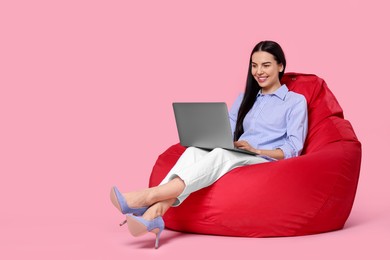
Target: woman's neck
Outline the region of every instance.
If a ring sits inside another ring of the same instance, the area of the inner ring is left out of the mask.
[[[261,94],[271,94],[278,90],[282,85],[280,83],[275,85],[274,86],[265,88],[261,87],[260,90]]]

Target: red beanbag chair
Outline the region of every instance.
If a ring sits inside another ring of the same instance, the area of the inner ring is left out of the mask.
[[[303,94],[307,99],[309,115],[309,128],[308,135],[302,155],[298,157],[262,164],[239,167],[231,171],[212,185],[192,194],[178,207],[171,208],[164,216],[166,227],[173,230],[197,233],[233,236],[258,237],[305,235],[341,229],[349,216],[353,203],[357,187],[361,161],[361,145],[356,136],[350,123],[344,119],[342,109],[324,81],[315,75],[286,73],[281,81],[292,91]],[[177,143],[159,156],[150,177],[149,186],[157,186],[186,149]]]

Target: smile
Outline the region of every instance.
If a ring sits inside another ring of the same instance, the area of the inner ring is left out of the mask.
[[[265,80],[269,77],[256,77],[256,78],[258,82],[262,82],[267,81]]]

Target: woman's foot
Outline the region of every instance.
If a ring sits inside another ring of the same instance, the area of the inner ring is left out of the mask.
[[[125,196],[114,186],[111,190],[110,197],[111,201],[116,208],[123,214],[143,215],[146,210],[147,210],[148,206],[130,206]]]
[[[140,216],[135,216],[131,214],[127,214],[126,219],[128,227],[129,232],[134,236],[140,236],[149,232],[156,234],[155,246],[156,250],[159,246],[159,239],[161,234],[165,227],[163,219],[160,216],[155,218],[151,220],[147,220]]]
[[[152,232],[156,234],[155,248],[158,248],[160,235],[164,228],[164,222],[162,217],[165,213],[172,205],[176,199],[171,199],[159,202],[158,202],[149,207],[147,211],[145,212],[143,216],[135,216],[131,214],[126,214],[126,220],[129,232],[134,236],[139,236],[144,234],[148,232]]]
[[[133,208],[142,207],[148,207],[158,202],[173,201],[170,207],[175,200],[183,191],[185,187],[184,181],[179,178],[175,178],[165,184],[145,189],[144,190],[125,193],[121,193],[125,199],[128,206]]]
[[[141,207],[150,206],[152,203],[149,198],[150,193],[150,189],[146,189],[146,190],[130,192],[124,193],[122,194],[124,197],[128,206],[131,207]]]

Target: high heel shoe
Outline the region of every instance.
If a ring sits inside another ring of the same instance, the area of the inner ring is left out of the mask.
[[[111,201],[114,205],[122,214],[126,214],[143,215],[148,208],[149,207],[146,207],[132,208],[128,206],[126,200],[122,194],[119,191],[115,185],[114,187],[112,187],[110,195]],[[123,222],[122,226],[124,224]]]
[[[126,218],[129,232],[134,236],[140,236],[147,233],[148,232],[152,232],[156,234],[155,247],[157,249],[159,245],[159,239],[161,234],[165,227],[164,222],[161,216],[159,216],[149,221],[139,216],[135,216],[131,214],[126,214]]]

